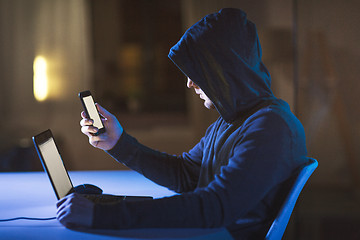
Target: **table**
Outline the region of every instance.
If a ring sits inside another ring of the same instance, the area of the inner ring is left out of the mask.
[[[95,239],[99,240],[106,239],[225,239],[232,239],[230,235],[225,228],[215,229],[142,229],[120,230],[71,230],[64,227],[56,220],[48,220],[44,221],[36,220],[18,220],[9,222],[0,222],[0,239],[34,239],[38,240],[47,239],[55,240],[60,239],[83,239],[90,240]],[[56,198],[47,175],[43,172],[22,172],[20,173],[0,173],[0,219],[5,219],[17,217],[26,217],[47,218],[56,216]],[[103,189],[104,193],[119,195],[148,195],[156,198],[174,195],[175,193],[148,180],[141,175],[133,171],[122,170],[124,171],[70,171],[69,174],[74,186],[84,183],[90,183],[98,186]]]

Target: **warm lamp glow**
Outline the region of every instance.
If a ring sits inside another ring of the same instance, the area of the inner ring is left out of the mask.
[[[34,96],[37,101],[44,101],[48,96],[48,88],[47,67],[47,63],[45,58],[41,56],[37,56],[34,61],[33,68],[34,73],[33,80],[33,88]]]

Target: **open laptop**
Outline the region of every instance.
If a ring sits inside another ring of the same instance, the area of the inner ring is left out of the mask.
[[[152,199],[152,197],[144,196],[123,196],[103,194],[101,189],[93,185],[85,184],[74,187],[67,171],[64,164],[52,133],[50,129],[32,137],[34,144],[45,171],[49,178],[55,193],[58,200],[73,192],[83,193],[86,197],[93,201],[98,202],[105,201],[103,202],[128,200],[132,201]]]

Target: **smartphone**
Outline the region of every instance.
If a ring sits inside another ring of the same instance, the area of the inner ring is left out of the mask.
[[[87,118],[91,119],[94,121],[93,126],[97,127],[98,128],[98,132],[94,135],[98,135],[105,132],[105,128],[103,124],[99,113],[97,109],[93,98],[90,91],[87,90],[79,93],[79,97],[82,103]]]

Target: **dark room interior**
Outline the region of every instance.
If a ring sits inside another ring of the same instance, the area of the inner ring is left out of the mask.
[[[0,172],[27,172],[44,171],[30,138],[45,129],[51,129],[58,140],[64,162],[70,171],[124,170],[129,169],[103,152],[90,146],[87,138],[81,133],[79,124],[82,107],[77,95],[81,91],[90,89],[96,101],[116,115],[127,132],[149,147],[173,154],[180,154],[191,149],[201,138],[210,124],[218,118],[218,113],[204,108],[202,102],[186,86],[186,78],[168,58],[169,49],[178,41],[186,29],[206,15],[225,7],[240,8],[247,12],[249,19],[256,23],[263,51],[263,61],[271,73],[272,89],[276,96],[287,101],[294,113],[304,125],[309,156],[318,160],[319,166],[309,180],[299,198],[283,239],[305,240],[360,239],[360,111],[358,106],[360,85],[358,78],[360,74],[360,28],[359,1],[307,0],[136,0],[0,0],[0,106],[2,110],[0,144]],[[37,83],[36,79],[41,73],[41,63],[46,67],[46,83]]]

